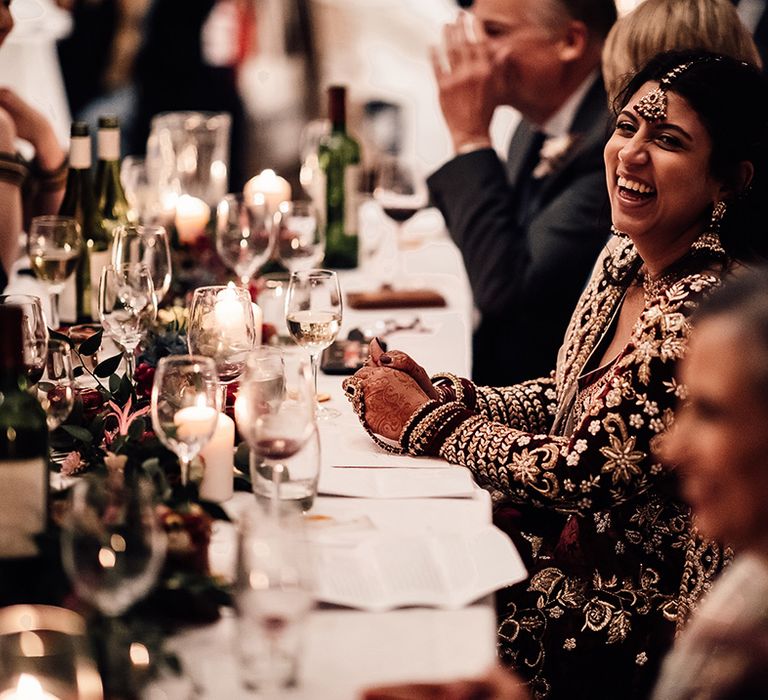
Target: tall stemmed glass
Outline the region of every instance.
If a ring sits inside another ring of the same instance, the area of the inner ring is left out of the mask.
[[[170,287],[172,276],[172,264],[168,236],[165,227],[158,225],[130,225],[117,227],[114,232],[114,237],[112,247],[112,263],[115,267],[129,263],[137,263],[146,265],[150,272],[158,306]]]
[[[99,289],[99,318],[106,334],[122,347],[126,364],[126,376],[133,380],[135,368],[135,351],[157,314],[157,303],[151,273],[147,266],[139,263],[125,263],[116,267],[111,265],[102,270]]]
[[[166,535],[156,516],[153,499],[154,495],[152,484],[146,479],[132,478],[120,471],[110,471],[105,475],[93,474],[79,481],[71,491],[69,512],[63,527],[61,541],[63,566],[79,598],[92,604],[106,617],[107,637],[100,651],[100,666],[108,697],[122,697],[131,684],[131,667],[128,650],[129,641],[122,636],[115,619],[150,591],[160,572],[165,556],[167,541]]]
[[[216,217],[216,249],[224,264],[235,272],[243,285],[247,286],[250,280],[267,260],[272,250],[273,240],[273,227],[269,211],[266,205],[263,195],[259,195],[252,201],[247,201],[242,194],[228,194],[218,203]]]
[[[277,227],[276,240],[278,256],[280,260],[290,272],[313,269],[321,263],[325,254],[325,236],[324,229],[319,223],[317,212],[313,204],[307,201],[281,202],[275,219]]]
[[[187,484],[190,463],[213,436],[218,419],[217,400],[218,381],[216,367],[212,359],[202,356],[180,355],[162,358],[158,364],[153,383],[151,402],[151,413],[153,430],[164,445],[178,456],[180,461],[182,486]]]
[[[220,386],[220,407],[223,412],[226,405],[226,385],[235,382],[240,376],[245,366],[247,356],[255,344],[255,332],[252,302],[248,290],[230,283],[226,286],[216,286],[202,287],[195,290],[189,312],[187,340],[190,353],[202,355],[213,359],[217,370]]]
[[[24,360],[29,384],[34,385],[39,381],[44,371],[46,362],[46,351],[48,343],[48,334],[42,309],[41,300],[37,296],[18,294],[0,295],[0,304],[8,304],[22,307],[23,324]]]
[[[71,353],[69,345],[62,341],[53,339],[48,341],[43,375],[37,386],[37,395],[41,405],[45,410],[48,429],[53,431],[68,417],[75,403],[75,388],[71,358]]]
[[[241,379],[235,409],[238,428],[252,450],[251,474],[254,494],[259,498],[273,502],[275,514],[279,512],[281,503],[298,503],[303,510],[308,510],[313,502],[320,468],[311,454],[303,454],[295,460],[290,460],[302,450],[315,431],[314,404],[311,369],[307,360],[283,353],[277,348],[259,347],[249,355],[245,371]]]
[[[321,269],[292,272],[286,297],[285,310],[288,329],[295,342],[308,352],[311,360],[315,396],[317,393],[317,378],[320,353],[334,341],[340,329],[342,318],[342,298],[337,276],[334,271]],[[324,419],[336,417],[340,414],[334,409],[328,409],[317,404],[316,417]]]
[[[74,218],[61,216],[41,216],[32,218],[28,238],[27,249],[32,269],[36,277],[47,284],[51,299],[51,317],[49,321],[52,328],[57,329],[60,324],[58,301],[66,280],[75,270],[82,253],[83,243],[79,226]]]
[[[384,213],[394,222],[396,229],[394,282],[400,282],[403,276],[401,249],[403,243],[403,232],[406,222],[421,209],[427,206],[428,198],[424,183],[416,176],[414,168],[405,161],[397,157],[391,156],[385,158],[376,166],[373,198],[379,203]]]

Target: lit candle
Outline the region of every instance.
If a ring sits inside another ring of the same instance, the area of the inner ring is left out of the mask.
[[[178,410],[174,416],[174,423],[177,427],[177,435],[178,439],[184,442],[207,441],[213,433],[215,429],[217,416],[217,412],[214,408],[207,406],[189,406]]]
[[[175,224],[178,236],[179,242],[183,244],[190,244],[195,242],[204,232],[210,218],[210,207],[203,200],[187,195],[181,195],[176,202]]]
[[[41,683],[32,675],[25,673],[21,673],[16,687],[0,693],[0,699],[5,700],[58,700],[57,696],[55,696],[43,690]]]
[[[287,180],[277,175],[274,170],[266,169],[256,176],[250,179],[246,184],[244,188],[244,194],[246,201],[251,202],[256,198],[256,195],[261,194],[264,198],[267,207],[271,212],[276,212],[282,202],[291,200],[291,187]]]
[[[254,322],[255,338],[254,343],[254,347],[261,345],[262,341],[262,334],[263,316],[262,311],[258,304],[252,303]]]
[[[219,413],[215,432],[213,436],[200,453],[204,463],[204,472],[199,492],[201,499],[216,502],[224,502],[233,496],[234,446],[235,428],[234,421],[225,414]]]
[[[235,286],[230,282],[226,288],[217,293],[214,308],[214,319],[217,331],[231,340],[242,339],[246,334],[246,322],[244,308]]]

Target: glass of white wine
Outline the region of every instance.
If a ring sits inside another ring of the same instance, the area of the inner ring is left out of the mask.
[[[321,269],[298,271],[291,274],[285,305],[286,319],[288,329],[295,342],[310,354],[315,395],[317,397],[317,376],[321,351],[335,341],[340,328],[342,319],[342,299],[337,275],[334,271]],[[317,417],[323,419],[333,418],[339,415],[338,411],[318,405],[316,409]]]
[[[80,228],[74,218],[62,216],[39,216],[32,219],[28,238],[27,249],[32,269],[36,277],[47,284],[51,299],[51,311],[50,326],[56,330],[60,324],[58,302],[59,294],[63,290],[65,281],[75,271],[82,251],[82,241]]]

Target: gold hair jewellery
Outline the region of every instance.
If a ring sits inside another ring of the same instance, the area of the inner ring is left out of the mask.
[[[653,123],[667,118],[667,105],[668,107],[667,91],[673,80],[677,79],[680,75],[693,65],[694,60],[686,63],[679,65],[671,70],[660,79],[659,85],[639,100],[633,108],[639,115],[649,123]]]

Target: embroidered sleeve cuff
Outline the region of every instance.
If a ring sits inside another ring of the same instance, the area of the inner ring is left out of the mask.
[[[406,452],[415,455],[438,455],[442,445],[451,433],[463,422],[475,414],[464,405],[455,401],[447,403],[441,403],[437,401],[430,401],[419,408],[411,417],[406,424],[400,438],[401,445]]]

